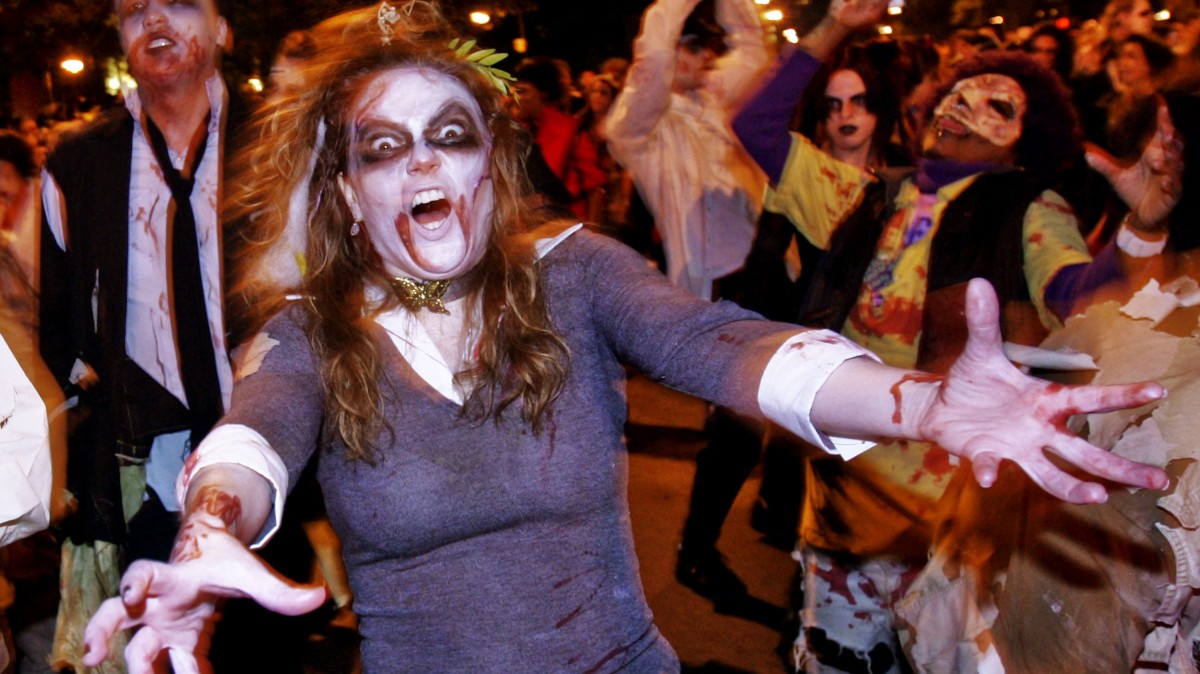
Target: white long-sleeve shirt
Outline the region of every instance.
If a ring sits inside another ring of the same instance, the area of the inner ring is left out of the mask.
[[[741,268],[751,246],[766,184],[765,176],[742,148],[729,126],[730,118],[771,60],[753,0],[717,0],[717,19],[727,33],[728,52],[718,60],[702,88],[683,94],[672,92],[679,39],[686,19],[699,0],[657,0],[645,13],[625,85],[608,116],[605,129],[612,154],[629,171],[663,238],[669,278],[676,284],[703,298],[711,298],[712,281]]]
[[[0,547],[42,530],[48,526],[52,471],[47,413],[45,404],[4,338],[0,335],[0,487]]]
[[[129,202],[128,287],[125,346],[128,357],[168,391],[186,405],[169,292],[169,207],[171,192],[160,171],[144,125],[141,102],[136,89],[126,93],[125,104],[134,121]],[[224,332],[221,236],[218,214],[220,199],[223,124],[227,93],[222,77],[216,73],[205,82],[210,108],[207,143],[203,158],[195,171],[195,184],[190,199],[197,229],[202,285],[224,407],[228,408],[233,381]],[[147,480],[168,507],[174,505],[168,496],[188,450],[189,430],[156,437],[147,466]],[[66,216],[62,211],[62,193],[52,174],[44,172],[42,194],[46,220],[58,246],[66,250]],[[170,150],[171,163],[179,170],[185,158]]]

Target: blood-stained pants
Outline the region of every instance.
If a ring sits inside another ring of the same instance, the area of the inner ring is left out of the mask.
[[[809,674],[829,674],[839,672],[854,674],[897,674],[909,671],[897,638],[892,608],[907,591],[908,587],[921,569],[921,565],[910,561],[887,558],[858,559],[835,555],[807,546],[799,552],[803,571],[804,606],[800,618],[800,631],[793,648],[793,663],[797,671]]]

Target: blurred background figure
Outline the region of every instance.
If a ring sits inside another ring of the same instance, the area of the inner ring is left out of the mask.
[[[629,173],[652,214],[665,251],[666,273],[671,282],[702,298],[739,298],[740,273],[752,244],[766,180],[729,129],[729,118],[770,63],[757,10],[751,0],[657,0],[646,9],[625,84],[605,124],[610,150]],[[720,407],[709,415],[705,430],[709,443],[700,453],[676,568],[676,579],[724,610],[746,603],[747,588],[716,550],[720,531],[743,481],[757,463],[762,441],[758,430]]]
[[[1052,22],[1045,22],[1034,27],[1029,36],[1022,45],[1022,49],[1032,57],[1037,63],[1059,75],[1066,83],[1072,78],[1074,54],[1074,42],[1069,32],[1058,27]]]
[[[46,466],[49,519],[38,528],[60,525],[72,508],[72,498],[66,488],[66,427],[62,392],[37,352],[38,299],[37,276],[41,219],[40,178],[33,143],[41,143],[39,129],[31,117],[20,120],[21,133],[0,130],[0,336],[21,372],[5,372],[0,382],[20,392],[27,383],[41,400],[43,418],[49,413],[48,432],[37,431],[49,450]],[[54,629],[55,612],[58,600],[58,545],[56,536],[50,531],[33,532],[27,528],[20,540],[4,538],[9,544],[0,551],[0,583],[4,588],[0,606],[6,613],[5,639],[19,673],[46,671]],[[27,425],[0,438],[0,447],[20,448],[19,436],[33,429]],[[14,481],[3,484],[18,496],[28,489]],[[1,520],[22,521],[18,513],[10,513]],[[6,466],[31,466],[23,458]],[[0,401],[0,419],[7,413]],[[15,474],[4,479],[17,480]]]
[[[40,231],[41,212],[39,167],[36,163],[33,148],[22,135],[9,131],[0,131],[0,239],[7,248],[20,269],[20,276],[30,287],[30,291],[36,291],[37,249]],[[25,311],[32,312],[34,296],[22,300],[10,295],[9,302],[19,302]],[[34,313],[30,313],[30,326],[34,325]]]

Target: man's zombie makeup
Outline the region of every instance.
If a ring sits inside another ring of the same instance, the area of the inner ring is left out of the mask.
[[[491,139],[477,102],[463,84],[444,73],[416,67],[402,67],[382,72],[367,84],[352,109],[347,172],[339,184],[355,219],[363,221],[369,240],[382,259],[386,274],[423,281],[453,279],[472,269],[482,257],[489,240],[494,197],[489,171]]]
[[[116,7],[121,43],[129,61],[131,70],[142,85],[174,82],[182,75],[192,72],[201,77],[208,77],[216,64],[216,56],[228,38],[228,27],[224,18],[220,17],[212,0],[117,0]]]
[[[948,94],[942,99],[934,110],[934,132],[939,137],[946,134],[963,138],[973,133],[978,135],[997,147],[1006,148],[1015,144],[1022,132],[1022,119],[1027,106],[1025,93],[1017,82],[1008,76],[992,73],[967,78],[957,82]]]

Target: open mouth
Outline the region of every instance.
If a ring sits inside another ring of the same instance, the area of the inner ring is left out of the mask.
[[[432,229],[448,217],[452,210],[451,205],[443,191],[439,189],[431,189],[419,192],[414,196],[411,211],[413,221],[427,229]]]
[[[837,128],[838,133],[844,136],[850,136],[854,134],[858,131],[858,127],[855,125],[842,125]]]
[[[960,121],[949,116],[945,116],[938,117],[935,123],[938,136],[949,135],[959,138],[965,138],[971,134],[970,129]]]
[[[147,45],[147,49],[150,51],[155,51],[168,48],[173,47],[175,43],[174,40],[167,36],[163,35],[156,35],[150,39]]]

